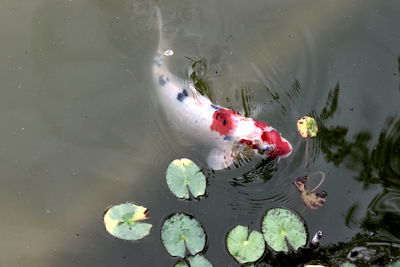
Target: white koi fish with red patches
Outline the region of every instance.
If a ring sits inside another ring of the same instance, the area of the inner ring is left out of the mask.
[[[153,78],[162,104],[169,119],[183,131],[191,135],[198,140],[212,148],[207,160],[208,166],[215,170],[223,169],[237,163],[250,152],[251,156],[258,154],[271,159],[277,159],[289,156],[292,150],[291,144],[276,130],[269,125],[263,122],[242,116],[238,112],[218,105],[214,105],[208,98],[199,94],[191,81],[180,79],[171,73],[168,69],[165,62],[165,58],[171,55],[172,50],[167,50],[163,43],[160,11],[156,7],[160,33],[160,38],[158,51],[154,57],[153,68]]]

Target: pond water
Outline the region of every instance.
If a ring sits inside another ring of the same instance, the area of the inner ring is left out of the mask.
[[[282,206],[298,211],[307,223],[310,234],[323,230],[322,246],[351,241],[357,233],[366,233],[380,247],[400,247],[400,31],[400,5],[398,1],[239,1],[163,1],[157,4],[150,1],[2,0],[0,4],[0,81],[0,118],[1,222],[0,266],[172,266],[177,260],[169,256],[160,241],[160,230],[163,220],[176,211],[193,215],[202,223],[207,235],[206,257],[216,266],[234,266],[238,265],[225,249],[225,236],[238,223],[259,230],[262,217],[268,208]],[[202,78],[209,85],[214,103],[250,113],[253,117],[274,125],[295,147],[292,155],[276,164],[263,162],[228,171],[212,172],[205,165],[206,150],[178,135],[165,118],[164,110],[160,108],[151,75],[152,58],[157,48],[158,37],[153,8],[159,4],[174,55],[170,63],[171,71],[182,77],[187,77],[188,57],[200,57],[208,69]],[[291,181],[304,174],[305,141],[296,132],[296,119],[308,114],[318,118],[320,135],[309,142],[310,172],[323,171],[327,177],[320,189],[328,193],[326,205],[318,210],[307,210]],[[104,229],[102,215],[109,205],[129,201],[148,207],[153,227],[150,235],[141,241],[127,242],[112,237]],[[171,194],[165,182],[165,171],[171,160],[187,156],[203,167],[208,176],[207,196],[202,200],[180,201]]]

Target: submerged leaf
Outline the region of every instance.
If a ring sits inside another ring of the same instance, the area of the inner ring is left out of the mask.
[[[265,242],[261,233],[257,231],[252,231],[249,236],[248,227],[239,225],[233,229],[229,232],[226,240],[228,251],[240,264],[257,261],[264,253],[265,249]]]
[[[307,231],[304,223],[302,219],[296,214],[292,211],[288,209],[284,208],[274,208],[269,210],[268,210],[262,221],[262,230],[264,238],[267,243],[270,247],[276,251],[281,251],[288,252],[289,250],[288,244],[295,250],[302,246],[306,245],[307,239]]]
[[[140,239],[149,234],[152,225],[147,223],[142,223],[140,221],[148,218],[147,213],[147,209],[142,206],[138,206],[132,203],[121,203],[123,204],[116,205],[110,208],[105,212],[104,217],[104,224],[107,231],[112,235],[118,238],[129,240],[136,240]]]
[[[167,170],[166,177],[168,186],[172,193],[179,198],[189,198],[189,190],[195,198],[199,196],[204,195],[206,186],[206,179],[204,175],[201,171],[199,167],[192,161],[184,158],[175,160],[170,164]]]
[[[293,183],[301,194],[301,197],[306,206],[310,209],[317,209],[322,208],[326,201],[327,192],[323,191],[320,193],[315,193],[311,190],[309,190],[305,188],[305,184],[307,180],[307,176],[303,176],[296,179]]]
[[[189,256],[188,258],[189,264],[190,262],[190,267],[212,267],[213,265],[202,255],[196,254],[198,255],[193,256]]]
[[[186,255],[186,247],[192,255],[196,254],[204,249],[206,237],[205,233],[202,227],[199,222],[195,219],[187,215],[183,214],[175,214],[165,220],[161,230],[161,236],[162,242],[169,254],[173,256],[178,256],[183,258]]]
[[[305,116],[303,117],[297,121],[297,128],[300,135],[304,138],[316,137],[318,132],[318,127],[316,122],[314,118],[307,116]]]

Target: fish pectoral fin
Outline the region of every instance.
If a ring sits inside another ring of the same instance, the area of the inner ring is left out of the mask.
[[[207,161],[208,166],[214,170],[219,170],[226,169],[234,163],[234,158],[232,157],[232,153],[231,149],[227,149],[215,148],[210,151],[210,152],[208,156]]]

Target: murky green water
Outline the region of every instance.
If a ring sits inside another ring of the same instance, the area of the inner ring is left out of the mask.
[[[176,260],[168,255],[160,241],[160,228],[164,219],[174,212],[185,212],[193,215],[203,224],[208,236],[206,256],[216,266],[237,266],[225,249],[224,240],[227,232],[237,224],[243,224],[257,230],[266,209],[277,206],[290,207],[304,216],[311,234],[321,229],[324,233],[322,246],[349,241],[358,233],[368,234],[367,240],[382,248],[400,246],[400,74],[400,4],[396,1],[163,1],[160,6],[175,54],[171,70],[184,78],[188,63],[184,56],[203,58],[207,65],[205,80],[211,88],[213,99],[218,104],[242,110],[244,97],[248,112],[278,128],[294,146],[294,153],[274,167],[265,165],[209,174],[207,197],[200,201],[179,201],[169,191],[164,179],[168,163],[177,157],[188,157],[203,165],[205,152],[186,140],[181,140],[169,126],[157,101],[151,75],[151,64],[158,40],[151,9],[154,4],[146,1],[54,0],[1,0],[0,5],[0,112],[1,228],[0,261],[1,266],[172,266]],[[328,192],[327,204],[321,210],[307,210],[291,182],[303,174],[305,142],[298,135],[295,127],[297,118],[309,113],[319,119],[320,136],[310,144],[310,171],[325,171],[326,180],[320,189]],[[153,228],[150,236],[138,242],[125,242],[115,239],[105,232],[102,222],[102,213],[110,204],[131,201],[149,207]],[[386,249],[384,254],[393,258],[396,252]]]

